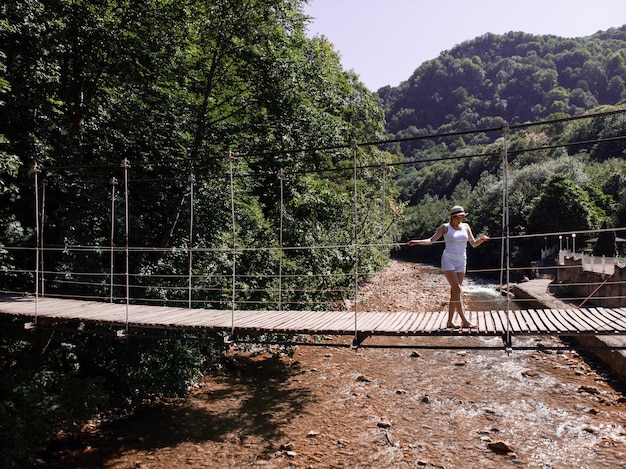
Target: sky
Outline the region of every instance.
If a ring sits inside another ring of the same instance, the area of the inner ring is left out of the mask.
[[[569,38],[587,36],[600,31],[626,24],[626,2],[622,0],[523,0],[519,1],[473,0],[310,0],[304,12],[313,18],[307,29],[309,37],[323,34],[340,54],[343,68],[357,73],[365,85],[373,92],[386,85],[396,86],[407,80],[422,63],[435,58],[463,42],[488,33],[501,34],[512,31],[520,31],[532,34],[549,34]]]

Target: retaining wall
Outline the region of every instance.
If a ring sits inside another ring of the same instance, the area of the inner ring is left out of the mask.
[[[610,370],[612,375],[626,386],[626,350],[611,350],[610,347],[626,347],[626,336],[606,336],[582,335],[580,336],[568,336],[567,340],[576,346],[587,347],[602,347],[602,350],[590,350],[589,353],[599,360]],[[522,298],[532,300],[532,305],[528,308],[572,308],[571,304],[565,303],[549,293],[549,289],[553,282],[548,279],[535,279],[528,282],[518,284],[510,287],[516,298]],[[594,274],[590,272],[578,272],[579,276],[573,274],[571,278],[580,278],[587,274]],[[624,275],[624,269],[620,269],[619,275]],[[574,271],[578,269],[564,269],[564,271]]]

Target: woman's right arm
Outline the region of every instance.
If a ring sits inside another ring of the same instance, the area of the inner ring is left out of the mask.
[[[427,246],[431,245],[445,234],[446,230],[446,224],[440,226],[434,234],[429,238],[422,239],[416,240],[411,240],[406,243],[409,246],[422,245]]]

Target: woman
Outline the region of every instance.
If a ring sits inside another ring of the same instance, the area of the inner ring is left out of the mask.
[[[431,245],[443,236],[445,243],[445,248],[441,260],[441,265],[445,276],[450,285],[450,300],[447,327],[452,328],[456,327],[453,322],[454,312],[458,312],[461,319],[461,327],[472,328],[477,327],[466,318],[462,301],[462,283],[464,279],[466,268],[466,246],[468,242],[475,248],[491,238],[487,236],[482,236],[475,240],[471,227],[462,221],[467,215],[462,206],[456,205],[451,208],[448,216],[449,222],[441,225],[437,230],[434,235],[429,238],[418,240],[411,240],[407,242],[407,246],[424,245]]]

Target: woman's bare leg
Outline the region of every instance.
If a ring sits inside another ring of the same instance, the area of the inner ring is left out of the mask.
[[[464,272],[447,271],[443,273],[451,287],[448,320],[447,324],[449,327],[453,325],[454,310],[458,312],[461,319],[461,323],[462,327],[474,327],[467,318],[466,318],[462,301],[462,283],[464,279]]]

